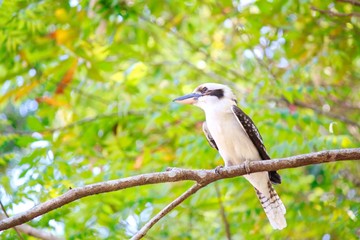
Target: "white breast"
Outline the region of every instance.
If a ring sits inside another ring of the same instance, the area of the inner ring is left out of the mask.
[[[240,164],[247,160],[250,161],[259,160],[261,159],[257,150],[251,140],[241,126],[233,113],[230,108],[229,111],[205,111],[206,115],[206,120],[208,128],[218,147],[220,154],[224,160],[226,166]]]

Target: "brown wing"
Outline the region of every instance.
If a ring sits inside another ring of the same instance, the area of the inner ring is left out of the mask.
[[[257,149],[262,160],[266,160],[270,159],[270,157],[267,152],[265,146],[264,146],[262,138],[257,128],[251,118],[246,115],[242,110],[235,105],[232,105],[232,110],[234,114],[237,118],[240,124],[251,140]],[[279,174],[275,171],[270,171],[269,173],[269,177],[272,183],[281,183],[281,178]]]
[[[214,149],[218,150],[218,148],[215,142],[215,141],[211,135],[207,127],[207,125],[205,121],[202,126],[203,130],[204,133],[211,147],[216,148]]]

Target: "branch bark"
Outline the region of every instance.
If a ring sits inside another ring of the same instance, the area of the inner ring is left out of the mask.
[[[43,230],[38,229],[26,224],[24,224],[14,227],[16,230],[23,233],[34,237],[39,239],[46,240],[63,240],[63,238],[60,238],[50,233]],[[0,220],[3,219],[7,218],[8,217],[3,214],[0,214]]]
[[[197,185],[203,186],[218,180],[228,178],[232,178],[238,176],[244,175],[248,172],[243,164],[242,165],[220,168],[217,174],[214,170],[194,170],[173,168],[165,172],[151,173],[134,176],[121,179],[102,182],[72,189],[60,196],[35,206],[26,211],[0,221],[0,231],[25,223],[35,218],[69,203],[88,196],[108,192],[139,186],[159,183],[183,181],[188,180],[197,182]],[[360,148],[354,148],[352,149],[330,150],[284,158],[278,159],[251,162],[246,165],[250,168],[250,173],[266,171],[272,171],[289,168],[294,168],[309,165],[330,162],[348,160],[360,160]],[[168,205],[165,214],[182,202],[186,198],[178,200],[178,204]],[[183,195],[187,196],[185,192]]]
[[[148,223],[143,226],[131,239],[132,240],[138,240],[145,236],[149,229],[163,217],[173,209],[189,197],[195,193],[200,189],[206,186],[208,184],[201,184],[197,183],[168,205],[151,219]]]
[[[2,210],[4,214],[5,215],[0,214],[0,219],[4,218],[8,218],[9,216],[7,213],[7,212],[4,206],[0,200],[0,205]],[[19,231],[18,232],[18,228],[14,227],[14,229],[17,234],[19,239],[23,240],[23,238]]]

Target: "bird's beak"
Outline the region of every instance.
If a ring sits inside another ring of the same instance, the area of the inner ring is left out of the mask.
[[[195,93],[190,93],[192,94],[188,94],[181,97],[179,97],[173,100],[175,102],[183,104],[191,104],[195,103],[198,99],[198,98],[202,96],[201,94]]]

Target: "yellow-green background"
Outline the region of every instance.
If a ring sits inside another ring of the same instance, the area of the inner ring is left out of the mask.
[[[360,93],[360,30],[358,1],[296,1],[292,0],[256,1],[130,1],[93,0],[89,1],[60,1],[2,0],[0,5],[0,199],[10,215],[60,195],[72,187],[145,173],[164,170],[168,166],[191,168],[213,168],[223,163],[215,150],[210,148],[201,130],[201,123],[204,119],[202,111],[194,107],[177,105],[171,99],[189,92],[203,82],[217,82],[230,85],[236,93],[240,106],[257,124],[271,157],[276,158],[328,149],[358,147],[360,142]],[[242,178],[223,180],[218,185],[233,239],[330,239],[360,239],[360,168],[357,162],[341,162],[280,171],[284,182],[276,188],[287,208],[288,227],[282,231],[273,231],[250,185]],[[67,239],[125,239],[130,237],[155,214],[189,187],[191,183],[182,182],[139,187],[85,198],[60,208],[30,222],[33,227],[50,231]],[[214,183],[184,202],[151,229],[145,239],[226,239],[225,229],[220,216],[220,208]],[[14,230],[8,230],[0,234],[3,239],[17,238]]]

